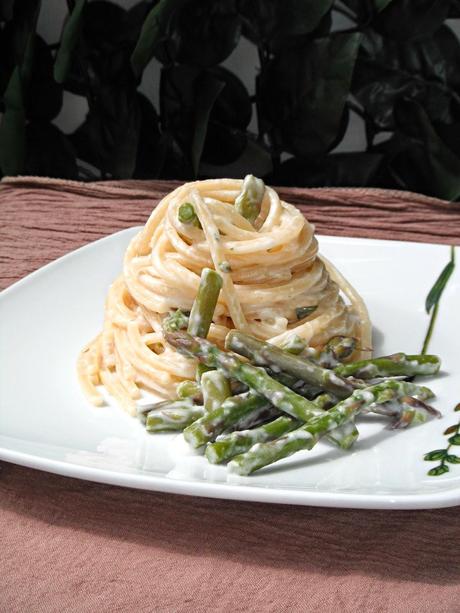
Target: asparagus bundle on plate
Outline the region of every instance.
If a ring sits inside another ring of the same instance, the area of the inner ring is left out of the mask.
[[[413,377],[436,374],[441,366],[438,356],[395,354],[363,361],[343,363],[353,354],[356,347],[355,338],[334,337],[320,350],[309,347],[298,337],[293,337],[282,349],[235,330],[226,335],[225,351],[206,340],[222,284],[220,277],[215,271],[204,269],[199,290],[190,315],[177,311],[163,320],[164,337],[176,350],[197,362],[197,381],[185,381],[177,387],[178,399],[147,406],[140,411],[149,432],[182,431],[186,441],[195,448],[204,448],[205,457],[212,463],[228,463],[228,469],[241,475],[246,475],[300,450],[311,449],[323,436],[344,450],[350,448],[360,436],[354,421],[362,413],[374,413],[388,417],[392,428],[403,428],[426,421],[429,416],[440,416],[439,412],[425,402],[434,396],[430,389],[412,382]]]

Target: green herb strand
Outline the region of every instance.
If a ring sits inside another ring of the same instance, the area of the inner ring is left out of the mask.
[[[425,454],[424,459],[426,461],[441,461],[438,465],[429,470],[427,474],[430,476],[439,476],[450,471],[448,464],[460,464],[460,458],[458,455],[450,453],[452,446],[460,446],[460,418],[457,423],[450,426],[444,431],[444,436],[449,436],[448,441],[448,445],[444,448],[431,451]],[[454,409],[455,413],[460,411],[460,403],[458,403]]]
[[[431,314],[430,320],[421,351],[422,355],[426,353],[433,333],[438,313],[440,299],[447,284],[455,268],[455,246],[450,246],[450,260],[444,268],[433,286],[426,297],[425,307],[427,314]]]

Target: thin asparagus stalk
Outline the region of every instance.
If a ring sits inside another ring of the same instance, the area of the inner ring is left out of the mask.
[[[293,418],[286,415],[280,415],[275,419],[257,428],[249,429],[252,424],[245,424],[246,428],[243,428],[241,422],[238,423],[234,432],[217,436],[214,443],[209,443],[206,448],[206,456],[211,463],[221,463],[227,461],[233,456],[248,450],[254,443],[267,441],[276,438],[293,429],[300,426],[301,422]],[[325,410],[335,405],[336,401],[330,394],[324,393],[319,396],[315,399],[315,403],[318,409]],[[340,447],[341,436],[334,431],[331,435],[335,434],[337,442]]]
[[[441,413],[421,400],[408,396],[404,396],[395,401],[391,401],[377,406],[371,407],[372,411],[379,414],[393,418],[391,426],[392,429],[406,428],[412,424],[418,424],[426,422],[429,416],[441,417]]]
[[[335,372],[321,367],[309,361],[290,354],[275,346],[240,332],[233,330],[226,336],[226,348],[231,350],[250,359],[255,365],[268,367],[275,372],[283,371],[295,376],[309,384],[313,385],[332,393],[340,398],[349,397],[355,388],[352,384],[339,376]]]
[[[148,412],[146,419],[146,429],[150,432],[181,431],[187,426],[192,423],[203,415],[203,407],[195,405],[191,399],[184,399],[186,400],[168,401],[157,403],[153,406],[154,408]]]
[[[347,364],[343,364],[336,367],[334,372],[343,377],[353,376],[363,379],[371,379],[375,377],[384,377],[404,375],[404,376],[427,375],[436,374],[440,368],[440,360],[438,356],[432,355],[407,355],[403,353],[396,353],[392,355],[367,360],[363,360]]]
[[[302,396],[311,400],[315,398],[322,391],[320,388],[309,385],[297,377],[284,372],[275,372],[267,368],[266,370],[269,375],[277,381]]]
[[[186,224],[190,224],[196,227],[201,229],[201,224],[198,217],[192,204],[188,202],[186,202],[179,207],[178,212],[178,218],[180,222]]]
[[[176,391],[178,399],[183,399],[190,398],[196,403],[203,404],[203,396],[202,391],[200,386],[197,382],[190,380],[186,380],[177,385]]]
[[[298,355],[302,353],[308,346],[305,340],[296,334],[292,334],[282,346],[283,350],[293,354]]]
[[[399,416],[392,425],[393,430],[394,429],[406,428],[412,424],[415,425],[425,423],[431,414],[441,418],[441,413],[432,407],[417,399],[408,396],[400,399],[400,404],[401,408]]]
[[[167,334],[167,340],[180,351],[186,355],[197,358],[210,366],[222,369],[227,377],[233,377],[247,384],[252,390],[265,397],[275,406],[285,413],[304,422],[308,422],[312,418],[323,413],[317,406],[314,401],[310,401],[297,394],[273,379],[262,369],[243,362],[233,355],[222,351],[204,339],[194,338],[183,332]],[[406,382],[392,380],[379,385],[387,386],[381,389],[377,386],[373,387],[379,390],[380,403],[394,400],[394,389],[400,389],[391,386],[402,385]],[[336,442],[346,447],[356,439],[357,431],[350,432],[348,428],[335,434],[332,438]],[[427,390],[428,398],[432,395],[429,389],[416,386],[413,388],[419,390]],[[211,441],[212,436],[202,443]],[[385,392],[388,397],[383,401]],[[336,428],[340,428],[341,424],[337,424]]]
[[[248,385],[251,389],[265,397],[277,408],[293,417],[305,422],[315,415],[322,412],[315,403],[297,394],[271,377],[262,369],[243,362],[231,354],[222,351],[204,339],[194,338],[187,334],[178,332],[167,336],[167,340],[179,350],[188,355],[196,357],[209,366],[213,366],[223,370],[227,377],[233,377]],[[204,416],[197,424],[192,424],[183,435],[194,446],[200,446],[212,439],[212,435],[205,441],[202,430],[203,419],[206,425],[206,420]],[[356,439],[359,434],[356,428],[347,428],[336,431],[330,440],[344,448],[348,448]]]
[[[311,449],[321,437],[332,430],[353,420],[357,415],[375,404],[379,404],[407,396],[412,396],[426,398],[432,397],[432,391],[408,382],[396,381],[390,381],[363,389],[355,390],[351,396],[337,404],[333,409],[313,418],[309,422],[277,439],[266,443],[257,443],[247,452],[236,456],[228,465],[229,471],[242,475],[247,475],[282,458],[287,457],[302,449]]]
[[[359,437],[359,432],[354,422],[350,421],[335,429],[331,431],[327,434],[327,438],[342,449],[347,450],[352,447]]]
[[[282,411],[305,422],[318,413],[318,409],[314,403],[299,395],[275,380],[262,368],[256,367],[239,359],[234,355],[223,351],[205,339],[197,338],[183,332],[176,332],[165,335],[167,341],[185,355],[196,358],[207,365],[221,369],[227,377],[232,377],[240,381],[265,398]]]
[[[203,402],[205,411],[208,412],[212,411],[220,407],[227,397],[231,396],[231,390],[229,382],[221,371],[212,370],[204,373],[201,378],[201,387],[203,395]]]
[[[212,269],[204,268],[201,275],[200,285],[190,314],[187,331],[190,335],[206,338],[211,324],[218,298],[222,285],[222,279],[220,275]]]
[[[214,369],[209,367],[201,363],[199,363],[198,365],[197,363],[196,374],[196,379],[199,384],[203,375],[203,374]]]
[[[227,465],[228,472],[237,474],[243,476],[247,476],[256,471],[279,460],[289,456],[301,450],[308,450],[312,449],[319,439],[320,435],[311,433],[303,427],[302,427],[291,431],[276,439],[267,442],[254,444],[247,452],[235,456]]]
[[[333,368],[342,362],[355,351],[357,342],[355,338],[342,336],[336,336],[330,339],[321,351],[312,347],[308,347],[306,342],[297,335],[293,335],[282,347],[283,350],[303,358],[306,358],[324,368]]]
[[[259,215],[265,191],[265,185],[262,180],[251,175],[247,175],[243,182],[242,189],[235,201],[235,208],[237,212],[247,219],[253,224],[258,216]]]
[[[269,422],[279,417],[281,413],[277,408],[269,404],[249,414],[240,419],[234,424],[233,424],[222,433],[226,434],[235,431],[248,430]]]
[[[336,336],[328,341],[324,348],[320,353],[316,363],[325,368],[333,368],[351,356],[355,350],[357,345],[357,341],[354,337]]]
[[[274,420],[257,428],[237,431],[229,434],[219,435],[214,442],[206,445],[205,455],[209,462],[216,464],[225,462],[234,456],[242,453],[248,450],[256,443],[269,441],[278,438],[288,432],[295,429],[301,425],[299,421],[287,416],[281,416]]]
[[[184,431],[184,438],[192,447],[197,448],[205,444],[214,439],[225,430],[233,426],[241,420],[259,411],[264,411],[271,406],[265,397],[249,392],[247,392],[239,395],[227,398],[220,407],[208,413],[204,413],[201,417],[187,427]]]

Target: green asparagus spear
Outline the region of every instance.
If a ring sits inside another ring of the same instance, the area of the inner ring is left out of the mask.
[[[357,344],[356,339],[351,337],[339,336],[332,337],[327,343],[322,350],[307,346],[307,343],[297,335],[292,335],[282,347],[283,350],[303,358],[305,358],[325,368],[333,368],[342,362],[354,352]]]
[[[247,219],[248,219],[253,225],[260,212],[261,206],[265,191],[265,186],[262,180],[251,175],[247,175],[243,182],[242,189],[235,201],[235,207],[238,213]]]
[[[208,413],[204,413],[201,417],[187,427],[184,431],[184,438],[192,447],[197,448],[209,442],[225,430],[233,426],[240,420],[257,411],[265,410],[271,405],[265,398],[251,392],[247,392],[239,395],[227,398],[220,407]]]
[[[179,207],[178,212],[178,218],[180,222],[186,224],[190,224],[196,227],[201,229],[202,227],[198,217],[192,204],[188,202],[186,202]]]
[[[392,429],[405,428],[412,424],[416,425],[421,424],[426,422],[430,414],[440,418],[442,413],[418,399],[408,396],[400,399],[400,405],[401,409],[398,417],[392,425]]]
[[[201,387],[203,395],[204,408],[207,413],[220,407],[226,398],[227,398],[231,395],[231,391],[229,382],[221,371],[212,370],[204,373],[201,378]]]
[[[309,399],[314,399],[322,390],[319,388],[306,383],[297,377],[284,372],[275,372],[268,368],[265,368],[268,374],[277,381],[302,396]]]
[[[221,369],[227,377],[233,377],[246,384],[249,388],[268,399],[271,403],[282,411],[305,422],[318,413],[318,409],[314,403],[299,395],[270,377],[265,370],[244,362],[232,354],[225,352],[206,340],[194,337],[184,332],[175,332],[166,335],[166,340],[179,351],[184,354],[195,358],[209,366]]]
[[[216,438],[214,443],[209,443],[206,448],[206,456],[211,463],[219,463],[224,462],[232,457],[249,449],[254,443],[271,440],[299,426],[301,422],[293,418],[286,415],[279,415],[277,418],[257,428],[249,429],[253,424],[249,423],[243,424],[247,427],[243,428],[240,421],[236,426],[236,431],[228,434],[221,434]],[[336,401],[330,394],[324,393],[317,397],[314,401],[318,409],[323,410],[330,408],[336,404]],[[350,432],[344,432],[343,438],[338,431],[334,431],[329,434],[334,435],[334,440],[342,447],[346,444],[345,437]],[[253,415],[257,418],[261,411],[249,416]]]
[[[204,268],[201,275],[200,285],[190,314],[188,326],[188,333],[195,336],[206,338],[210,327],[222,284],[222,279],[218,273],[208,268]]]
[[[398,381],[389,381],[368,388],[355,390],[350,397],[342,401],[329,411],[315,417],[300,427],[271,442],[257,443],[247,452],[236,456],[228,465],[229,471],[242,475],[247,475],[282,458],[287,457],[302,449],[311,449],[322,436],[334,429],[351,421],[361,412],[373,405],[407,396],[426,398],[432,397],[432,392],[428,389],[408,382]]]
[[[241,332],[233,330],[226,336],[226,348],[231,350],[250,359],[256,365],[268,367],[275,372],[283,371],[295,376],[309,384],[313,385],[330,392],[340,398],[349,397],[355,388],[352,384],[339,376],[334,372],[319,366],[309,361],[290,354],[275,346],[258,340]]]
[[[251,429],[267,423],[275,419],[281,415],[281,412],[275,407],[269,404],[243,417],[224,431],[224,433],[228,433],[232,431],[238,431]]]
[[[407,376],[436,374],[439,370],[440,366],[440,358],[434,355],[407,355],[403,353],[397,353],[392,355],[340,365],[335,368],[335,373],[344,377],[352,376],[364,379],[371,379],[375,377],[385,377],[402,375]]]
[[[188,315],[184,314],[179,308],[177,310],[169,314],[163,319],[162,325],[164,332],[172,332],[187,328],[189,321]]]
[[[408,396],[400,397],[397,402],[391,401],[384,404],[378,405],[371,408],[373,412],[393,418],[391,426],[392,429],[406,428],[412,424],[416,424],[425,423],[430,415],[437,417],[441,417],[441,413],[429,405],[424,402],[419,398],[418,399]]]
[[[295,429],[300,426],[301,422],[290,417],[286,416],[281,416],[274,420],[257,428],[238,431],[227,434],[219,435],[214,442],[207,445],[205,452],[206,458],[213,464],[221,463],[225,462],[234,456],[243,453],[252,447],[255,443],[269,441],[279,437],[290,431]]]
[[[204,373],[214,370],[214,369],[207,366],[205,364],[199,363],[198,365],[197,363],[196,374],[196,379],[199,384]]]
[[[192,423],[203,415],[203,407],[195,405],[191,399],[184,399],[186,400],[168,401],[161,402],[153,405],[153,409],[148,412],[146,419],[146,429],[150,432],[181,431],[187,426]]]
[[[359,436],[359,432],[354,422],[350,421],[335,429],[331,431],[327,434],[327,438],[332,442],[341,448],[347,450],[351,448],[357,440]]]
[[[273,379],[264,370],[242,362],[235,357],[220,350],[211,344],[199,339],[193,339],[189,336],[182,334],[182,340],[195,342],[195,351],[185,351],[186,354],[203,358],[202,352],[200,357],[200,348],[205,352],[210,350],[214,355],[215,360],[205,361],[206,364],[222,368],[227,376],[233,376],[248,385],[255,391],[269,399],[272,404],[281,410],[298,419],[305,421],[322,411],[315,402],[309,401]],[[328,438],[343,448],[349,448],[360,434],[354,425],[344,428],[339,428]],[[193,424],[190,429],[193,433],[201,427],[201,423]],[[199,446],[205,443],[200,430]],[[175,345],[180,350],[184,350],[184,345],[180,343]],[[188,432],[184,433],[187,440]]]
[[[325,368],[333,368],[353,354],[357,345],[357,341],[354,337],[336,336],[328,341],[323,349],[320,353],[317,363]]]
[[[203,396],[202,391],[200,386],[197,382],[190,380],[186,380],[177,385],[176,391],[178,399],[182,399],[191,398],[195,403],[203,404]]]
[[[314,404],[321,410],[328,410],[337,404],[338,401],[336,397],[326,392],[324,392],[316,397],[314,400]]]
[[[297,355],[301,354],[308,346],[305,340],[296,334],[292,334],[294,335],[289,336],[286,342],[282,345],[282,349],[287,352],[292,354]]]

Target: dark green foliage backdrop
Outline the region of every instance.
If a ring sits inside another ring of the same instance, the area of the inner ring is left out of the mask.
[[[0,83],[2,120],[0,126],[0,167],[3,174],[36,174],[75,179],[114,178],[190,178],[213,176],[241,176],[253,170],[274,184],[295,185],[383,186],[414,190],[453,200],[460,199],[460,43],[446,20],[460,18],[460,0],[167,0],[140,2],[128,10],[109,2],[68,1],[69,13],[58,45],[48,45],[35,32],[41,4],[36,0],[2,0],[0,4]],[[258,47],[259,67],[252,97],[238,77],[221,65],[237,45],[244,36]],[[64,135],[52,122],[61,109],[64,90],[86,97],[89,109],[85,122],[70,135]],[[366,148],[363,152],[331,153],[344,137],[351,113],[359,114],[365,124]],[[145,68],[154,56],[161,64],[158,108],[137,90]],[[254,115],[258,133],[247,130]],[[337,31],[338,15],[345,26]]]

